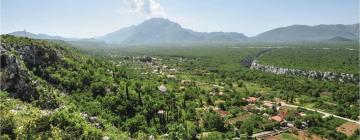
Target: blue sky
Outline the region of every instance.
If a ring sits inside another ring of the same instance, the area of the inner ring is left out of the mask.
[[[8,33],[26,28],[27,31],[37,33],[44,33],[52,35],[59,35],[67,37],[89,37],[100,36],[118,29],[143,22],[145,20],[154,17],[165,17],[180,24],[184,27],[198,31],[210,32],[215,31],[238,32],[243,33],[248,36],[253,36],[260,33],[274,28],[297,24],[315,25],[320,24],[351,24],[358,23],[359,11],[359,5],[358,0],[1,0],[1,33]]]

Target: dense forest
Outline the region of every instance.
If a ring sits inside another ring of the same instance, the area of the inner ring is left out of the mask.
[[[286,110],[286,120],[294,125],[294,129],[285,128],[289,136],[293,136],[292,131],[305,131],[310,134],[329,139],[356,139],[360,132],[357,130],[350,136],[335,130],[347,121],[331,116],[325,118],[321,113],[301,108],[289,108],[281,105],[281,102],[306,107],[315,108],[347,118],[357,120],[359,115],[358,109],[359,89],[357,84],[322,81],[305,77],[272,74],[250,69],[241,65],[242,60],[251,57],[255,57],[258,53],[267,49],[268,44],[226,44],[222,46],[198,44],[193,46],[154,47],[110,48],[94,49],[83,47],[61,41],[39,40],[7,35],[1,35],[1,84],[0,101],[0,123],[1,139],[127,139],[131,138],[140,139],[229,139],[233,138],[248,139],[254,139],[253,134],[276,129],[285,129],[282,123],[271,120],[268,116],[274,116]],[[306,47],[299,52],[289,49],[270,51],[261,56],[262,62],[270,62],[270,56],[279,56],[274,58],[279,65],[286,65],[289,59],[283,59],[277,53],[289,52],[290,56],[301,61],[294,63],[294,67],[312,68],[312,64],[316,64],[318,69],[330,68],[330,70],[355,73],[359,69],[354,67],[356,58],[353,53],[342,49],[323,54],[319,54]],[[317,60],[311,64],[303,64],[313,57],[301,57],[300,54],[324,56],[320,60],[331,58],[336,60],[324,61],[319,65]],[[262,101],[273,101],[270,108],[263,107]],[[351,59],[343,61],[350,54]],[[304,116],[298,115],[303,113],[308,114]],[[342,63],[341,68],[336,64]],[[333,54],[337,57],[328,56]]]

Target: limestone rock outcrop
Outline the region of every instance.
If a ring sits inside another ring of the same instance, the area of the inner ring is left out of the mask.
[[[260,64],[255,60],[251,63],[250,69],[253,69],[258,70],[270,73],[279,74],[294,75],[299,76],[303,76],[316,79],[330,81],[336,81],[344,83],[344,82],[351,83],[358,83],[359,81],[359,77],[352,74],[341,73],[318,71],[311,70],[309,71],[297,69],[284,68],[282,67],[271,66]]]

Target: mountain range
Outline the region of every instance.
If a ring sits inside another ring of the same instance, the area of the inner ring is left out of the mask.
[[[353,40],[357,40],[359,37],[359,24],[346,25],[338,24],[336,25],[318,25],[314,26],[302,25],[295,25],[286,27],[282,27],[271,30],[260,34],[253,38],[256,41],[275,41],[273,42],[282,41],[284,42],[289,41],[319,41],[331,39],[335,37],[341,37],[347,39]]]
[[[123,28],[100,37],[88,39],[66,38],[59,36],[52,36],[44,34],[35,34],[23,31],[14,32],[9,34],[17,36],[26,36],[30,38],[43,39],[51,39],[69,41],[78,41],[99,42],[103,41],[112,44],[139,44],[162,43],[174,43],[197,42],[278,42],[301,41],[327,41],[336,39],[339,41],[350,40],[358,40],[359,36],[359,24],[343,25],[344,24],[330,25],[318,25],[314,26],[302,25],[295,25],[273,29],[265,32],[253,37],[248,37],[241,33],[233,32],[199,32],[184,28],[179,24],[163,18],[152,18],[138,25],[134,25],[129,27]],[[339,38],[344,38],[340,40]]]

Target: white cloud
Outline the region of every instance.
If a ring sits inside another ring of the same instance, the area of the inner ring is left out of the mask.
[[[131,13],[135,13],[146,18],[161,17],[168,17],[166,12],[164,8],[155,0],[128,0],[129,8]]]

